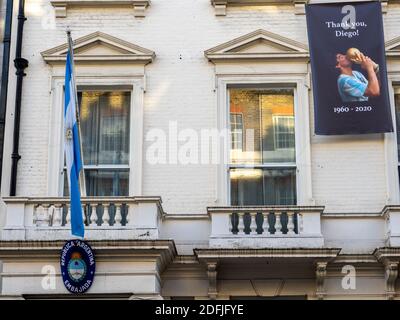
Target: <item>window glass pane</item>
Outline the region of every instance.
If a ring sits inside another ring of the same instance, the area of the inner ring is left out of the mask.
[[[242,163],[250,161],[261,164],[285,162],[295,163],[295,141],[294,118],[294,97],[293,90],[289,89],[262,89],[240,88],[232,88],[229,90],[230,98],[230,104],[232,140],[231,163]],[[254,137],[254,151],[250,150],[242,150],[232,147],[237,145],[240,138],[238,134],[238,114],[242,115],[240,123],[242,130],[242,144],[246,140],[245,136],[252,130]]]
[[[296,168],[262,169],[249,169],[230,169],[231,193],[231,205],[296,205]]]
[[[85,169],[86,184],[86,188],[87,196],[129,196],[129,169],[119,170],[110,170],[106,169],[98,170],[91,170]],[[69,190],[67,178],[66,170],[64,170],[64,195],[69,197]]]
[[[129,170],[104,170],[85,170],[86,182],[86,187],[88,196],[128,196],[129,187],[128,183],[129,177]]]
[[[295,126],[294,103],[294,93],[293,89],[259,88],[246,87],[229,89],[230,111],[230,124],[232,141],[230,154],[232,167],[230,170],[231,198],[231,205],[296,205],[296,167],[287,167],[287,163],[295,165],[296,161],[295,154]],[[255,168],[234,168],[234,165],[246,164],[250,162],[254,163]],[[254,149],[245,145],[251,142]],[[283,163],[283,167],[276,167],[279,163]],[[254,141],[249,140],[254,136]],[[274,168],[269,167],[272,163]]]
[[[131,93],[120,91],[83,91],[78,93],[80,109],[80,123],[86,182],[86,191],[88,196],[127,196],[129,188],[129,169],[112,168],[115,165],[129,165],[130,111],[130,105]],[[66,171],[64,169],[64,195],[69,196]],[[94,169],[86,166],[101,166],[103,167]]]
[[[114,92],[84,91],[86,92],[79,92],[82,145],[85,165],[129,164],[129,129],[130,107],[130,92]]]
[[[292,90],[277,90],[275,91],[263,92],[260,96],[262,136],[262,159],[263,163],[288,162],[295,162],[295,143],[294,120],[294,98]]]

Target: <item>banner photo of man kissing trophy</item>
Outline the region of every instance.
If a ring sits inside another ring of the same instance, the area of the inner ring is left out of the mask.
[[[377,2],[330,3],[328,4],[310,4],[306,6],[306,13],[312,73],[314,102],[315,126],[315,133],[321,135],[336,135],[392,132],[393,128],[388,87],[381,4]]]

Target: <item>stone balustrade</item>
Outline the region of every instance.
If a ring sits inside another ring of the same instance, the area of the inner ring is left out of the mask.
[[[85,238],[96,240],[111,239],[115,240],[132,239],[159,239],[161,221],[164,215],[161,203],[161,198],[157,197],[84,197],[82,201],[82,211],[85,224]],[[71,213],[69,198],[32,198],[10,197],[2,199],[6,206],[6,219],[2,234],[2,240],[59,240],[71,238]]]
[[[322,247],[324,244],[323,237],[321,233],[321,217],[324,207],[302,206],[263,206],[259,207],[211,207],[207,209],[211,217],[211,224],[210,247],[223,248],[259,248],[274,247],[278,248],[295,247],[302,247],[306,248],[317,247]]]

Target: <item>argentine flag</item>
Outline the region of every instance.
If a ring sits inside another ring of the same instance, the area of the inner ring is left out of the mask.
[[[82,166],[81,154],[78,128],[77,115],[76,87],[74,82],[73,69],[73,60],[70,48],[67,55],[66,66],[65,83],[64,128],[65,132],[64,145],[66,157],[66,164],[70,195],[71,213],[71,227],[72,235],[83,238],[84,236],[84,225],[82,213],[82,208],[79,181],[79,176]]]

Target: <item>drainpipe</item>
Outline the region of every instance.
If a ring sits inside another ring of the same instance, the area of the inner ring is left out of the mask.
[[[7,99],[8,88],[9,70],[10,51],[11,41],[12,16],[13,14],[13,0],[7,0],[4,30],[3,41],[3,54],[2,69],[0,95],[0,185],[1,187],[2,175],[3,152],[4,148],[4,139],[6,119]]]
[[[14,120],[13,147],[13,151],[11,156],[12,160],[11,174],[10,189],[10,196],[15,196],[16,192],[17,170],[18,162],[21,157],[19,154],[19,146],[20,124],[21,101],[22,97],[22,91],[23,79],[26,75],[24,71],[28,66],[28,60],[21,57],[24,23],[26,19],[24,10],[25,0],[19,0],[18,25],[17,33],[16,50],[16,57],[14,61],[14,65],[16,69],[17,80],[16,89],[15,109]]]

